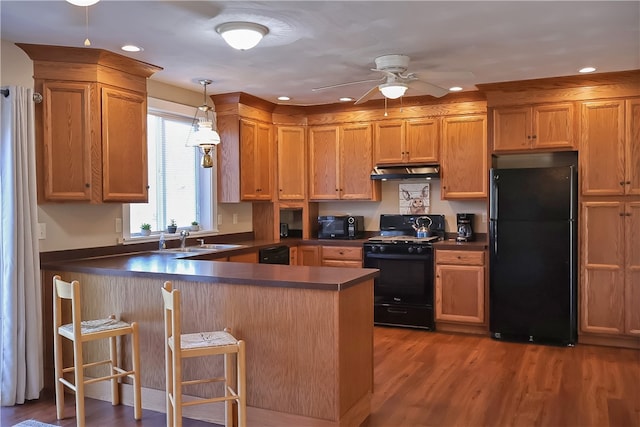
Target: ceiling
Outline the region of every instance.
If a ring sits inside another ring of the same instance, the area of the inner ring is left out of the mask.
[[[114,51],[165,68],[151,77],[155,80],[201,92],[200,79],[214,80],[207,92],[214,94],[242,91],[275,103],[302,105],[335,103],[341,95],[358,98],[376,83],[368,83],[315,92],[311,88],[352,81],[379,78],[380,74],[372,71],[375,57],[386,54],[406,54],[412,59],[408,69],[430,82],[448,88],[457,84],[467,90],[476,90],[475,84],[575,75],[580,67],[593,66],[600,72],[640,69],[640,1],[322,1],[132,1],[102,0],[88,9],[90,47]],[[1,37],[4,41],[81,47],[87,35],[85,8],[74,6],[62,0],[38,1],[18,1],[0,0]],[[218,24],[230,21],[250,21],[266,25],[270,31],[257,47],[247,51],[237,51],[227,46],[215,29]],[[444,71],[470,71],[474,77],[458,81],[433,73]],[[141,53],[122,53],[120,46],[131,43],[144,47]],[[291,101],[282,102],[275,99],[281,95],[291,96]],[[411,87],[405,96],[423,95]]]

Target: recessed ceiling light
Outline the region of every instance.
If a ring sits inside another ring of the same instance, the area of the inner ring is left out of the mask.
[[[125,45],[121,47],[121,50],[129,52],[139,52],[143,50],[141,47],[133,45]]]
[[[596,68],[592,67],[585,67],[581,69],[578,71],[581,73],[590,73],[596,71]]]
[[[449,91],[454,92],[462,91],[463,89],[464,88],[457,86],[453,86],[455,87],[451,87],[450,86]]]
[[[279,96],[277,99],[281,101],[289,101],[291,98],[287,96]]]
[[[353,98],[349,97],[343,97],[339,98],[339,101],[344,102],[349,102],[354,100]]]
[[[68,0],[66,1],[76,6],[90,6],[97,3],[100,0]]]

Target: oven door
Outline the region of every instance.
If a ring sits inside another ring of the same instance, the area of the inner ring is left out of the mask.
[[[433,306],[433,250],[420,254],[395,254],[373,253],[365,251],[364,268],[379,268],[379,275],[374,282],[375,303],[386,303],[426,305]]]

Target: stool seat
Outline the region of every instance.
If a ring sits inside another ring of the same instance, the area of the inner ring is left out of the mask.
[[[120,320],[109,318],[101,319],[81,321],[81,334],[84,335],[106,331],[114,331],[118,329],[123,329],[122,333],[125,334],[129,333],[130,324]],[[64,335],[69,337],[73,336],[73,323],[68,323],[59,327],[59,332]]]
[[[238,346],[238,341],[234,336],[227,332],[223,331],[213,331],[211,332],[207,332],[184,334],[181,335],[181,349],[185,350],[189,349],[206,347],[227,346]],[[174,346],[174,340],[172,335],[168,340],[172,350]]]

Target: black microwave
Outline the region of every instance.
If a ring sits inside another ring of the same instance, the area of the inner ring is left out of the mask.
[[[318,216],[318,239],[358,239],[364,237],[364,216]]]

